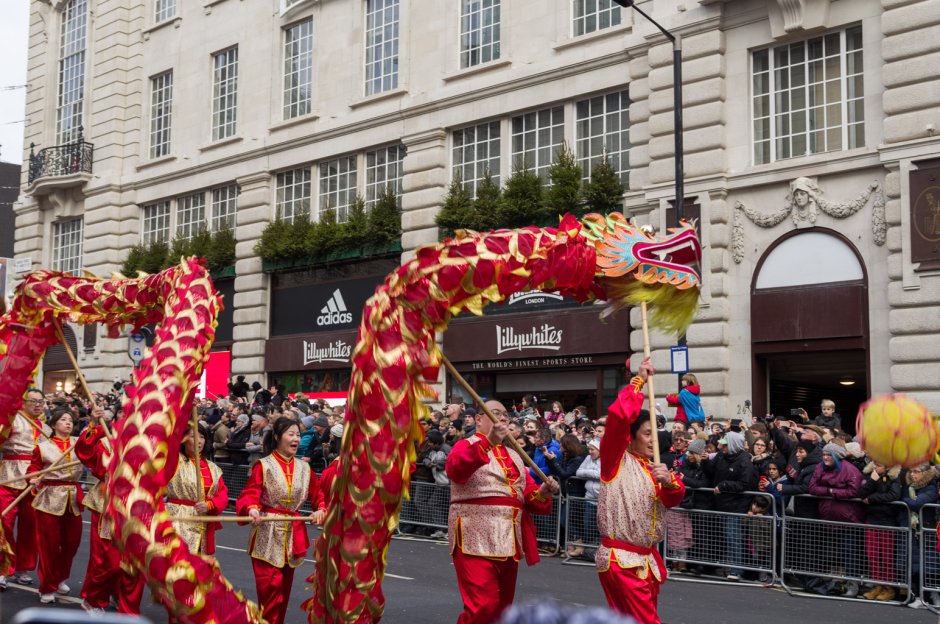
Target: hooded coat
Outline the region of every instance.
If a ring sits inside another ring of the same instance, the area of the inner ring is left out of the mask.
[[[783,484],[782,493],[785,497],[800,495],[809,493],[809,486],[817,466],[822,462],[821,450],[817,448],[806,456],[802,462],[797,462],[794,472],[795,478],[789,477],[790,467],[787,468],[789,481]],[[814,519],[819,517],[817,500],[809,498],[795,498],[794,503],[794,513],[795,517]]]
[[[862,480],[862,475],[852,463],[844,460],[836,460],[832,467],[827,467],[823,461],[817,465],[810,483],[809,493],[815,496],[830,497],[819,501],[819,514],[821,519],[825,520],[854,523],[858,524],[863,523],[865,518],[861,502],[850,500],[858,498]]]
[[[747,491],[756,491],[758,483],[758,476],[750,455],[744,450],[744,436],[730,432],[725,435],[729,452],[720,454],[704,463],[705,472],[711,476],[713,486],[720,491],[715,497],[715,510],[732,513],[747,514],[753,496],[741,494]]]
[[[900,501],[902,486],[900,475],[901,471],[899,467],[895,467],[880,475],[878,479],[872,478],[874,464],[870,464],[863,470],[863,478],[858,497],[869,502],[865,506],[866,524],[886,526],[901,526],[900,519],[900,507],[891,503]]]

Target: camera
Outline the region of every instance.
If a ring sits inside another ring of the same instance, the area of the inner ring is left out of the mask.
[[[741,428],[742,420],[740,419],[732,419],[730,422],[730,430],[736,432],[740,432]]]
[[[790,410],[790,416],[800,418],[801,416],[801,410],[798,408],[794,408]]]

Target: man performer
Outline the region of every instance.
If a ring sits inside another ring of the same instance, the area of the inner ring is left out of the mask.
[[[641,409],[644,399],[641,389],[654,371],[648,357],[641,364],[637,375],[620,393],[608,412],[605,434],[600,443],[601,483],[598,502],[598,528],[603,540],[595,558],[601,584],[609,605],[613,610],[631,616],[640,624],[659,624],[657,603],[660,586],[666,579],[666,568],[656,546],[664,537],[666,525],[665,510],[680,504],[686,490],[681,480],[661,463],[653,463],[653,436],[656,432],[651,425],[648,412]]]
[[[451,502],[448,524],[449,544],[465,609],[458,619],[458,624],[487,624],[497,621],[502,613],[513,602],[519,560],[524,556],[530,566],[539,561],[534,523],[528,513],[548,514],[552,507],[552,495],[560,490],[557,482],[551,478],[539,487],[527,471],[520,456],[502,443],[509,433],[507,411],[499,401],[489,401],[485,404],[499,421],[495,424],[483,413],[475,415],[477,433],[456,443],[447,459],[445,470],[451,481]]]
[[[143,578],[132,571],[126,570],[122,564],[121,552],[113,540],[113,524],[105,514],[108,501],[106,490],[108,478],[107,464],[110,460],[112,442],[106,439],[104,426],[96,423],[103,422],[104,410],[95,407],[92,422],[83,430],[76,443],[75,450],[77,456],[97,480],[84,499],[84,506],[91,510],[90,545],[89,558],[81,594],[83,601],[81,607],[90,614],[103,613],[110,603],[112,596],[117,600],[119,614],[139,614],[144,585]]]
[[[31,388],[27,393],[22,408],[13,419],[12,427],[0,431],[0,453],[0,482],[6,482],[27,474],[34,451],[41,436],[41,424],[39,418],[43,413],[45,402],[44,394],[38,388]],[[38,555],[36,519],[32,504],[35,496],[27,495],[2,518],[3,532],[15,553],[14,566],[12,570],[0,570],[0,592],[7,588],[7,575],[13,574],[11,580],[21,584],[30,584],[32,579],[28,572],[36,568]],[[28,486],[25,480],[19,480],[0,487],[0,511],[7,508]],[[14,525],[18,531],[14,539]]]

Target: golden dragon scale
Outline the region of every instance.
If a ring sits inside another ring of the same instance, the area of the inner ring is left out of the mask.
[[[654,326],[680,332],[690,323],[697,307],[699,276],[693,267],[702,253],[692,227],[686,224],[659,239],[634,227],[620,215],[588,215],[582,223],[570,216],[563,217],[558,228],[527,228],[486,233],[459,232],[456,238],[418,249],[415,258],[390,274],[365,306],[353,359],[341,456],[331,491],[324,531],[315,546],[316,570],[310,578],[315,595],[303,604],[311,623],[378,622],[384,610],[384,598],[381,586],[389,540],[395,528],[403,496],[407,491],[416,442],[423,436],[416,421],[428,411],[422,400],[435,394],[423,380],[437,380],[441,359],[435,332],[444,330],[452,316],[464,310],[479,315],[486,304],[501,301],[514,293],[535,289],[558,292],[579,301],[618,298],[618,306],[645,301],[654,306],[651,314]]]
[[[176,621],[198,623],[262,622],[259,609],[231,587],[213,559],[189,552],[169,521],[163,501],[166,483],[175,471],[179,446],[186,430],[194,392],[213,341],[221,301],[203,264],[193,257],[158,274],[129,279],[117,275],[111,280],[44,271],[33,272],[18,287],[11,309],[0,320],[0,441],[9,436],[12,422],[45,349],[57,343],[56,326],[63,318],[79,324],[105,323],[114,336],[125,324],[138,328],[147,323],[159,323],[155,340],[135,374],[124,408],[126,416],[116,427],[113,454],[109,466],[109,506],[107,512],[115,526],[114,534],[126,564],[144,576],[155,599],[165,605]],[[0,565],[9,564],[9,547]],[[7,543],[0,534],[0,550]]]

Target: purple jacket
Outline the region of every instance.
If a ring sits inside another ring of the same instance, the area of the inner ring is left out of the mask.
[[[830,498],[819,501],[820,518],[826,520],[855,523],[863,523],[865,518],[862,503],[845,499],[857,499],[862,481],[862,476],[859,470],[849,462],[842,460],[837,468],[828,469],[822,461],[818,464],[811,479],[809,487],[809,493],[816,496],[825,497],[830,497],[829,489],[833,490]]]

